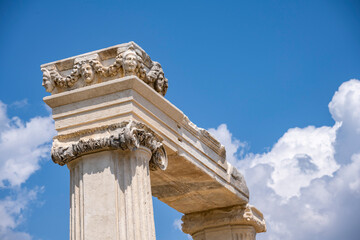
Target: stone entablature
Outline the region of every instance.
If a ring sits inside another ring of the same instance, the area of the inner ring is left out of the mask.
[[[104,49],[69,58],[46,64],[41,65],[41,70],[43,73],[43,85],[48,93],[54,94],[112,80],[118,78],[128,76],[136,76],[164,97],[168,88],[168,81],[165,77],[160,63],[151,60],[144,50],[133,42],[129,42]]]
[[[135,76],[127,76],[121,78],[52,95],[43,99],[52,109],[53,117],[55,121],[55,128],[60,136],[111,125],[131,120],[143,123],[154,131],[161,141],[167,153],[169,164],[165,171],[151,171],[151,182],[153,195],[179,212],[188,213],[213,208],[218,208],[244,204],[248,202],[249,193],[243,176],[225,160],[225,148],[210,134],[205,130],[198,127],[189,120],[184,113],[159,94],[156,94],[150,86]],[[64,147],[71,146],[75,141]]]
[[[62,166],[86,154],[94,152],[119,149],[120,150],[128,150],[133,151],[137,149],[141,146],[147,148],[151,151],[152,155],[150,162],[150,169],[154,170],[158,169],[165,170],[167,166],[168,161],[165,149],[161,142],[152,130],[142,123],[129,120],[117,124],[107,125],[101,127],[78,131],[69,134],[59,135],[54,137],[51,153],[52,160],[56,163]]]

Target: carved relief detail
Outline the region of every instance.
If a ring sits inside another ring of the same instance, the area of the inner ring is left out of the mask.
[[[182,227],[183,232],[193,235],[194,234],[205,229],[217,227],[227,225],[242,225],[253,226],[257,233],[264,232],[266,231],[266,225],[265,221],[261,212],[254,207],[248,204],[241,206],[236,206],[224,208],[214,209],[202,212],[186,214],[181,218],[183,222]]]
[[[144,81],[155,89],[155,91],[156,91],[162,95],[165,96],[166,93],[168,88],[168,80],[164,77],[164,73],[160,63],[156,62],[153,62],[153,65],[149,72],[146,75],[146,79],[145,77]]]
[[[117,50],[117,54],[114,61],[111,65],[105,66],[100,59],[98,54],[93,54],[89,56],[81,57],[75,59],[71,72],[64,76],[64,74],[59,71],[55,65],[49,65],[41,69],[43,73],[43,85],[47,91],[53,94],[56,93],[70,90],[88,85],[110,80],[111,80],[115,77],[136,76],[145,82],[157,92],[165,97],[168,87],[168,80],[164,77],[164,73],[160,63],[151,60],[147,54],[138,50],[132,42],[126,48],[120,47]]]
[[[199,127],[192,122],[191,122],[187,116],[184,116],[183,121],[182,120],[183,125],[188,131],[192,133],[200,139],[206,142],[215,147],[211,148],[220,155],[222,159],[222,163],[226,161],[226,150],[224,146],[210,133],[206,130],[202,128]]]
[[[246,196],[249,197],[249,190],[246,184],[246,182],[244,177],[237,169],[237,168],[233,166],[228,162],[228,167],[227,171],[230,177],[230,182],[234,185],[239,189],[241,189]]]
[[[152,130],[142,123],[134,121],[125,121],[118,124],[114,124],[94,129],[85,130],[65,135],[55,136],[51,152],[52,161],[60,165],[64,165],[73,160],[85,154],[97,151],[110,150],[114,150],[116,149],[133,151],[142,146],[147,148],[153,153],[149,164],[151,170],[159,169],[164,170],[166,169],[168,161],[165,149],[162,143]]]

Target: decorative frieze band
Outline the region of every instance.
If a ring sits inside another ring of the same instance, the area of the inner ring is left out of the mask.
[[[150,169],[154,170],[158,169],[165,170],[167,166],[168,161],[165,149],[162,143],[152,130],[142,123],[134,121],[123,121],[122,123],[103,126],[98,128],[85,130],[65,135],[61,135],[54,137],[51,153],[52,160],[59,165],[64,165],[77,158],[85,154],[98,151],[109,150],[135,150],[141,146],[148,148],[153,153],[150,162]]]
[[[254,227],[255,231],[258,233],[266,231],[266,226],[265,221],[261,212],[251,205],[247,204],[248,205],[238,206],[208,210],[208,211],[185,214],[182,218],[183,223],[182,228],[183,232],[192,235],[205,229],[213,228],[221,226],[230,225],[245,225]]]
[[[165,97],[168,87],[168,81],[165,77],[160,63],[151,60],[149,56],[139,47],[134,42],[120,45],[116,47],[107,49],[66,60],[60,61],[54,63],[42,65],[41,70],[43,73],[43,85],[47,92],[54,94],[94,84],[126,76],[136,76],[145,82],[157,92]],[[114,54],[116,50],[116,56]]]

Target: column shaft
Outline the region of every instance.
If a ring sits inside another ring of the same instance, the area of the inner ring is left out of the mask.
[[[141,147],[134,151],[123,151],[119,150],[105,151],[85,155],[67,164],[70,170],[70,240],[96,240],[100,239],[113,240],[155,240],[155,232],[151,190],[149,168],[149,161],[151,157],[151,152],[147,148]]]

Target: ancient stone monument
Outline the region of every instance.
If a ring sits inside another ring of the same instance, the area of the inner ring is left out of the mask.
[[[51,95],[44,98],[45,103],[52,108],[55,125],[58,135],[54,137],[51,155],[54,162],[60,165],[67,165],[70,171],[70,240],[146,240],[155,239],[155,231],[152,200],[152,195],[183,214],[183,231],[197,240],[254,240],[257,233],[266,231],[265,222],[260,211],[248,204],[249,192],[242,174],[229,164],[226,160],[225,148],[210,134],[190,121],[181,111],[164,98],[168,88],[168,81],[165,77],[161,64],[153,61],[134,41],[42,65],[43,85]]]

